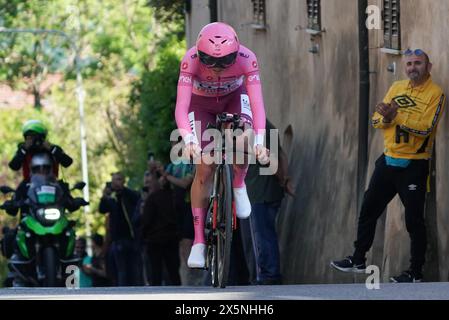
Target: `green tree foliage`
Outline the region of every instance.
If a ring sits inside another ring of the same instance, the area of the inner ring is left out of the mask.
[[[78,49],[85,93],[85,119],[87,135],[91,212],[89,218],[93,232],[104,233],[104,216],[98,213],[98,205],[105,182],[110,180],[110,173],[119,170],[126,172],[133,187],[140,187],[142,183],[142,174],[145,169],[147,152],[150,148],[163,159],[168,159],[169,135],[175,124],[173,115],[176,98],[176,86],[180,59],[185,50],[183,20],[183,1],[113,0],[56,0],[52,1],[0,0],[0,26],[7,28],[27,28],[57,30],[64,32],[71,39]],[[49,127],[49,140],[61,146],[74,160],[73,166],[61,171],[61,178],[72,184],[81,179],[79,113],[76,95],[76,75],[74,63],[74,48],[66,38],[49,34],[11,33],[0,33],[0,85],[7,85],[16,90],[23,90],[36,96],[34,106],[44,105],[41,109],[31,106],[19,109],[0,109],[0,119],[2,126],[0,133],[1,162],[0,183],[15,186],[20,182],[21,175],[8,169],[7,164],[22,138],[20,129],[23,122],[31,118],[42,119]],[[64,79],[47,90],[41,90],[42,83],[48,76],[55,73],[62,74]],[[79,210],[70,218],[78,220],[77,233],[84,236],[86,216]],[[0,216],[0,227],[6,224],[14,226],[18,221],[8,217],[2,212]]]
[[[164,22],[172,22],[176,24],[183,20],[184,11],[186,4],[191,1],[169,0],[149,0],[149,5],[155,8],[156,17],[159,21]]]
[[[125,171],[136,181],[141,177],[146,168],[147,153],[150,151],[154,153],[157,158],[165,162],[169,161],[170,143],[169,139],[171,133],[176,127],[174,119],[174,113],[176,101],[176,94],[177,82],[179,74],[179,62],[185,50],[185,41],[179,42],[175,36],[169,38],[162,45],[157,55],[154,68],[145,72],[140,80],[133,83],[133,93],[130,99],[130,108],[138,111],[122,117],[127,129],[127,135],[126,139],[131,142],[128,146],[128,153],[136,156],[129,158],[132,162],[123,167],[133,169],[137,176],[129,170]]]
[[[25,10],[28,8],[29,2],[28,2],[21,0],[0,0],[0,26],[10,26],[13,21],[17,16],[20,11]]]
[[[63,38],[45,34],[19,33],[1,33],[0,44],[0,80],[7,81],[11,86],[21,88],[27,88],[34,96],[34,107],[39,108],[42,106],[41,101],[41,93],[39,89],[47,74],[59,71],[63,68],[67,58],[65,54],[65,50],[68,45]],[[54,25],[61,25],[67,19],[67,15],[52,15],[48,19],[48,13],[54,11],[62,9],[56,3],[52,6],[48,5],[46,1],[19,1],[8,1],[2,9],[5,18],[2,22],[4,27],[16,29],[30,28],[37,29],[54,29]]]

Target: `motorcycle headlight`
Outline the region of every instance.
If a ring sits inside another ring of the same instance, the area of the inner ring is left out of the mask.
[[[51,220],[52,221],[57,220],[61,217],[61,213],[59,209],[55,208],[47,208],[45,209],[40,209],[38,210],[38,214],[43,218],[47,220]]]

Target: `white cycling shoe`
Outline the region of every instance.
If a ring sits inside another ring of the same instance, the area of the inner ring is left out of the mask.
[[[247,193],[246,186],[245,186],[241,188],[234,188],[233,187],[236,210],[236,216],[240,219],[246,219],[250,216],[251,212],[251,204]]]
[[[189,268],[205,268],[205,257],[206,245],[202,243],[197,243],[191,247],[191,251],[188,259],[187,264]]]

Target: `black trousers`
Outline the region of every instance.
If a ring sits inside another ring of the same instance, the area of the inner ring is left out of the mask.
[[[179,250],[179,240],[173,240],[160,243],[147,243],[147,254],[149,261],[151,270],[149,276],[149,281],[151,286],[161,286],[163,278],[163,268],[164,262],[168,275],[168,285],[176,286],[181,285],[181,282],[179,272],[180,263]]]
[[[406,228],[410,236],[411,242],[411,270],[421,272],[423,266],[425,262],[425,255],[427,242],[424,215],[427,179],[429,170],[429,160],[412,160],[407,168],[403,168],[387,166],[384,154],[383,155],[377,159],[374,172],[371,178],[368,189],[365,193],[359,218],[358,223],[357,239],[354,244],[355,246],[354,261],[364,261],[366,252],[371,248],[374,238],[377,220],[381,216],[389,202],[398,194],[405,208],[405,216]]]

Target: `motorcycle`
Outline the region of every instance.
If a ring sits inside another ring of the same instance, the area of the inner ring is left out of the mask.
[[[26,198],[22,200],[9,200],[0,206],[4,210],[11,208],[20,209],[27,208],[26,212],[22,212],[22,218],[16,230],[15,243],[15,253],[8,259],[8,265],[11,271],[22,280],[25,286],[39,286],[50,287],[65,286],[66,268],[70,265],[79,265],[81,258],[74,255],[74,250],[76,237],[74,227],[77,223],[66,218],[68,207],[78,208],[89,204],[82,198],[71,198],[68,194],[70,189],[64,190],[59,182],[40,175],[31,176]],[[4,194],[13,194],[17,191],[7,186],[1,186],[0,191]],[[78,182],[71,190],[82,190],[85,186],[85,182]],[[72,201],[70,206],[68,201]]]

